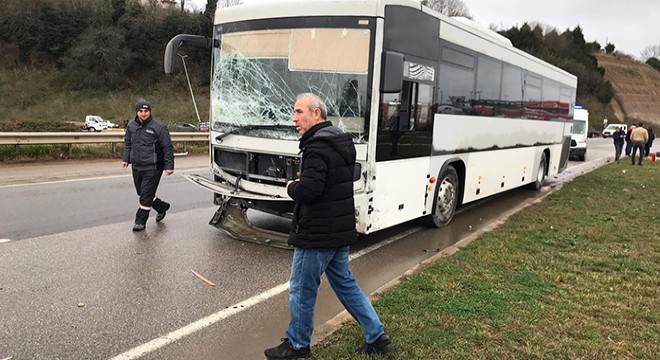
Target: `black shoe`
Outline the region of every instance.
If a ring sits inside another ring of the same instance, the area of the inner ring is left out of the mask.
[[[146,227],[145,224],[137,223],[135,223],[132,230],[138,232],[136,231],[141,231],[145,230]]]
[[[311,354],[310,348],[309,346],[302,348],[298,350],[294,349],[288,338],[284,338],[280,340],[284,341],[279,346],[267,349],[263,352],[268,360],[281,359],[296,359],[309,357]]]
[[[370,344],[365,342],[360,348],[356,349],[356,353],[360,354],[373,355],[385,355],[391,352],[393,348],[392,342],[389,336],[384,332],[377,340]]]
[[[162,213],[158,213],[155,220],[158,222],[162,221],[165,217],[166,215],[166,211],[169,210],[170,206],[170,204],[167,204],[163,212]]]

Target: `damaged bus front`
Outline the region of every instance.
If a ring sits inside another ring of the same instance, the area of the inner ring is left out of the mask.
[[[201,44],[212,47],[210,119],[210,148],[212,180],[198,175],[187,175],[188,179],[214,193],[214,203],[220,206],[210,223],[228,232],[235,238],[287,248],[285,235],[253,226],[246,217],[246,210],[254,209],[285,217],[291,217],[294,202],[286,193],[285,182],[296,178],[300,168],[299,136],[292,121],[293,105],[298,94],[308,92],[320,95],[326,102],[328,109],[328,120],[353,136],[358,154],[355,181],[356,195],[365,191],[365,182],[360,170],[366,164],[369,103],[373,49],[375,20],[346,16],[322,17],[292,17],[249,19],[250,6],[238,6],[233,9],[222,9],[217,12],[213,39],[192,35],[178,35],[169,42],[165,56],[165,73],[172,73],[179,46],[185,43]],[[217,23],[221,19],[235,19],[230,22]]]

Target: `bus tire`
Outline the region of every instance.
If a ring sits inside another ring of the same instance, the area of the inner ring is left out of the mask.
[[[458,175],[455,169],[452,165],[449,165],[443,173],[439,176],[437,185],[434,193],[433,212],[425,217],[426,226],[438,228],[448,225],[454,215],[458,201],[459,187]]]
[[[539,167],[537,173],[536,178],[534,182],[529,184],[529,189],[539,191],[543,185],[546,176],[547,170],[547,164],[545,152],[543,152],[539,163]]]

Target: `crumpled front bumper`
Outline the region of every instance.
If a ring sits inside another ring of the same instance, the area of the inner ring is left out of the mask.
[[[194,183],[222,196],[222,202],[210,221],[209,224],[224,231],[234,238],[239,240],[286,249],[293,249],[287,242],[288,238],[288,234],[261,228],[252,224],[247,217],[247,210],[252,208],[251,200],[272,201],[291,201],[291,199],[275,195],[264,195],[235,188],[225,183],[217,182],[195,174],[188,174],[183,176]]]

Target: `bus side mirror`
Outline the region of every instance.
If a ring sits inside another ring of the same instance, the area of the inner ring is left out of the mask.
[[[404,59],[402,54],[386,51],[384,51],[382,57],[381,90],[380,88],[381,93],[397,93],[401,91],[403,81]]]
[[[180,34],[173,37],[168,43],[165,50],[164,61],[164,72],[167,74],[172,74],[174,71],[174,66],[178,49],[182,45],[185,43],[189,43],[210,48],[211,44],[211,39],[207,37],[198,35]]]

